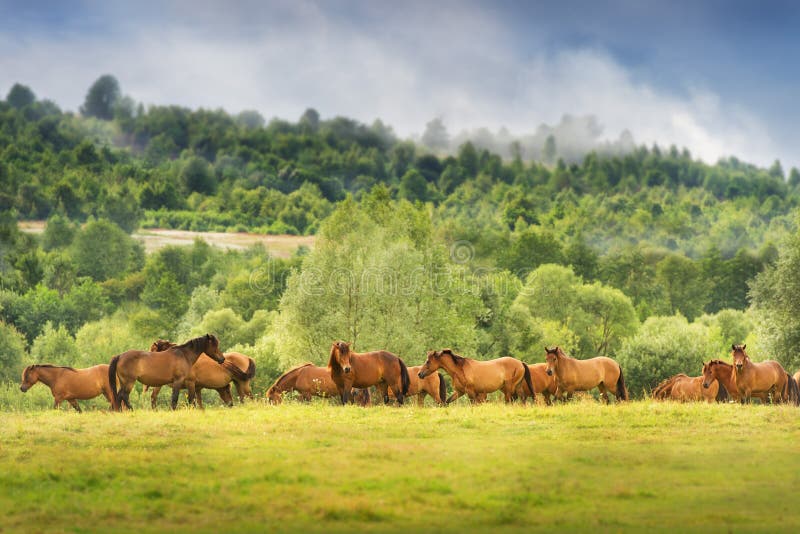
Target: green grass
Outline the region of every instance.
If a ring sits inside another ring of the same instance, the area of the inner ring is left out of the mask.
[[[800,527],[800,409],[780,406],[686,405],[639,402],[607,407],[588,400],[551,408],[492,405],[439,408],[338,407],[323,403],[274,407],[259,403],[227,408],[113,414],[98,410],[79,414],[68,411],[0,412],[0,531],[134,531],[407,532],[534,531],[797,531]]]

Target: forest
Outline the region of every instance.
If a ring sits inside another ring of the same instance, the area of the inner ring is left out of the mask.
[[[80,113],[66,112],[25,85],[15,84],[0,105],[0,381],[7,383],[0,404],[5,404],[25,364],[44,362],[82,367],[106,361],[129,348],[147,348],[157,337],[181,341],[210,331],[219,335],[224,349],[250,354],[258,364],[258,388],[264,388],[284,368],[305,361],[324,363],[332,339],[347,339],[358,349],[387,348],[416,365],[430,348],[451,347],[479,360],[511,355],[530,363],[543,360],[545,346],[559,345],[575,357],[612,356],[622,364],[632,393],[640,397],[662,379],[678,372],[698,374],[704,360],[726,356],[732,343],[745,343],[755,359],[776,358],[792,373],[800,364],[800,237],[797,233],[800,173],[795,167],[786,172],[778,161],[766,169],[730,157],[709,165],[683,148],[633,145],[625,150],[562,153],[554,134],[535,152],[514,141],[501,152],[461,136],[453,150],[440,121],[432,120],[421,139],[403,139],[379,119],[368,125],[343,117],[323,118],[311,107],[296,120],[266,119],[258,113],[143,105],[124,95],[115,77],[105,74],[89,88]],[[223,251],[198,240],[190,247],[168,246],[148,254],[131,233],[140,228],[316,235],[314,248],[301,247],[291,259],[274,258],[265,247]],[[19,231],[19,221],[47,220],[40,236]]]

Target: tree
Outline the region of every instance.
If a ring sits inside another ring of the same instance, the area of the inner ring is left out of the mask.
[[[10,90],[6,98],[7,103],[14,108],[20,109],[35,103],[36,99],[35,95],[29,87],[16,83],[15,83]]]
[[[800,365],[800,234],[795,233],[780,251],[778,260],[774,265],[770,265],[751,282],[750,295],[756,326],[756,335],[770,356],[783,364],[787,370],[796,370]]]
[[[31,348],[31,357],[37,363],[48,363],[56,365],[73,366],[79,365],[80,354],[74,339],[65,326],[61,325],[54,327],[52,323],[47,322],[42,332],[34,341]]]
[[[83,229],[78,232],[70,249],[70,254],[77,268],[78,275],[89,276],[95,280],[100,281],[119,276],[127,271],[139,270],[143,262],[143,252],[140,244],[136,242],[113,222],[102,220],[90,220]]]
[[[114,117],[114,110],[116,102],[121,96],[121,92],[119,83],[115,77],[110,75],[103,75],[95,81],[89,89],[83,105],[80,109],[81,114],[85,116],[94,117],[104,120],[112,120]]]
[[[449,148],[450,140],[449,135],[441,117],[438,117],[428,122],[421,139],[423,145],[435,151],[444,151]]]
[[[311,108],[307,108],[304,112],[299,121],[300,126],[304,128],[307,132],[311,133],[315,133],[318,131],[320,123],[320,116],[316,109]]]
[[[47,251],[55,249],[68,247],[72,242],[77,232],[77,226],[73,223],[65,216],[55,212],[48,220],[42,236],[42,247]]]
[[[552,134],[547,136],[545,143],[542,149],[542,161],[547,165],[552,165],[556,163],[557,154],[556,139]]]
[[[665,314],[683,313],[690,320],[701,314],[708,299],[708,287],[701,274],[700,266],[684,256],[671,253],[656,265],[656,278],[664,293]]]
[[[22,372],[26,346],[25,337],[12,325],[0,320],[0,381],[14,381],[19,380]]]
[[[184,164],[180,172],[180,179],[186,191],[191,192],[197,192],[207,194],[213,194],[217,186],[217,182],[209,164],[205,159],[194,156],[188,159]]]
[[[426,201],[428,196],[427,183],[425,179],[419,171],[415,169],[409,169],[403,176],[400,183],[399,192],[400,196],[410,201]]]

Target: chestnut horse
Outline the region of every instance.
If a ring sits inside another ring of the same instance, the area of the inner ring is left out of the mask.
[[[82,412],[76,400],[88,400],[103,394],[113,407],[113,397],[108,378],[108,364],[103,364],[83,369],[75,369],[71,367],[63,367],[46,364],[32,365],[25,368],[22,374],[20,390],[24,393],[39,381],[49,387],[54,398],[54,409],[58,409],[61,403],[65,400],[77,411]]]
[[[505,402],[510,404],[516,397],[517,388],[523,380],[531,392],[535,401],[535,390],[532,383],[530,370],[524,362],[512,357],[504,357],[487,361],[481,361],[463,357],[454,353],[451,349],[444,349],[439,351],[428,351],[426,361],[417,375],[422,378],[440,369],[444,369],[452,378],[454,391],[446,401],[449,404],[466,393],[472,403],[479,403],[484,401],[487,394],[497,391],[502,390],[505,397]]]
[[[588,391],[597,387],[606,403],[610,402],[606,391],[613,393],[618,401],[629,399],[625,384],[622,370],[618,363],[607,357],[597,357],[585,360],[580,360],[567,356],[560,347],[556,346],[553,350],[545,347],[546,354],[547,374],[556,378],[556,398],[577,391]]]
[[[230,385],[232,381],[235,385],[239,399],[242,404],[245,397],[252,399],[251,381],[256,371],[254,359],[237,352],[224,353],[225,361],[220,365],[203,353],[192,367],[191,373],[195,383],[196,398],[198,407],[203,408],[202,393],[203,388],[213,389],[217,391],[222,401],[229,407],[233,405]],[[150,352],[163,351],[177,345],[167,340],[159,339],[151,345]],[[157,386],[152,389],[151,398],[151,407],[156,408],[157,398],[162,386]],[[143,389],[143,393],[147,391],[149,386],[145,385]]]
[[[703,388],[711,388],[716,380],[725,389],[729,398],[737,402],[741,399],[733,377],[733,365],[721,360],[714,359],[703,365]],[[768,394],[757,393],[752,396],[760,399],[763,404],[768,401]]]
[[[305,363],[291,369],[279,377],[267,391],[266,395],[271,404],[282,404],[283,393],[294,391],[299,393],[301,400],[308,402],[314,396],[326,398],[339,398],[338,388],[333,381],[328,367],[320,367],[310,363]],[[350,391],[358,405],[366,406],[370,401],[368,389]]]
[[[791,378],[777,361],[766,361],[758,363],[753,363],[745,351],[747,345],[739,345],[733,344],[731,353],[733,361],[733,380],[740,397],[740,402],[744,403],[749,402],[752,396],[759,393],[771,394],[773,402],[777,403],[784,402],[789,402],[790,386],[788,379]]]
[[[195,401],[195,383],[191,373],[191,369],[201,354],[205,353],[220,365],[224,362],[224,357],[219,348],[219,340],[213,335],[208,334],[204,336],[192,339],[181,345],[174,346],[162,351],[155,352],[134,350],[127,351],[112,358],[108,372],[113,399],[113,409],[120,411],[123,404],[131,410],[129,395],[137,380],[148,386],[161,386],[170,384],[172,388],[171,408],[176,410],[180,389],[185,386],[188,390],[190,405]],[[119,392],[117,390],[117,379],[120,383]]]
[[[551,397],[555,395],[556,387],[555,378],[546,374],[546,363],[537,363],[527,365],[530,371],[532,384],[536,393],[542,395],[545,401],[548,406],[552,404]],[[516,392],[523,402],[529,397],[533,396],[526,383],[523,380],[518,387]]]
[[[382,395],[385,404],[389,403],[388,391],[390,387],[398,403],[402,405],[408,392],[410,382],[408,370],[402,359],[387,351],[377,351],[362,353],[356,353],[351,350],[351,344],[341,341],[332,343],[328,366],[331,377],[336,385],[343,404],[350,402],[352,388],[367,388],[375,385]]]
[[[430,395],[437,404],[444,405],[447,395],[447,390],[446,383],[443,376],[439,373],[433,373],[423,378],[419,378],[419,372],[423,366],[413,366],[408,368],[410,382],[407,397],[417,396],[417,401],[418,407],[423,407],[426,395]],[[390,391],[390,398],[394,398],[394,394]]]
[[[726,401],[728,397],[726,389],[717,381],[705,387],[705,381],[704,376],[691,377],[684,374],[677,374],[663,381],[653,390],[652,395],[654,399],[665,400],[669,399],[676,400],[683,402],[692,401],[704,401],[708,403],[721,402]]]

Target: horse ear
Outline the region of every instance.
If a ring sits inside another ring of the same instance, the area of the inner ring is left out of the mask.
[[[743,344],[742,346],[742,350],[745,350],[746,348],[746,344]]]
[[[735,344],[732,344],[731,346],[732,350],[736,350],[736,348]]]

